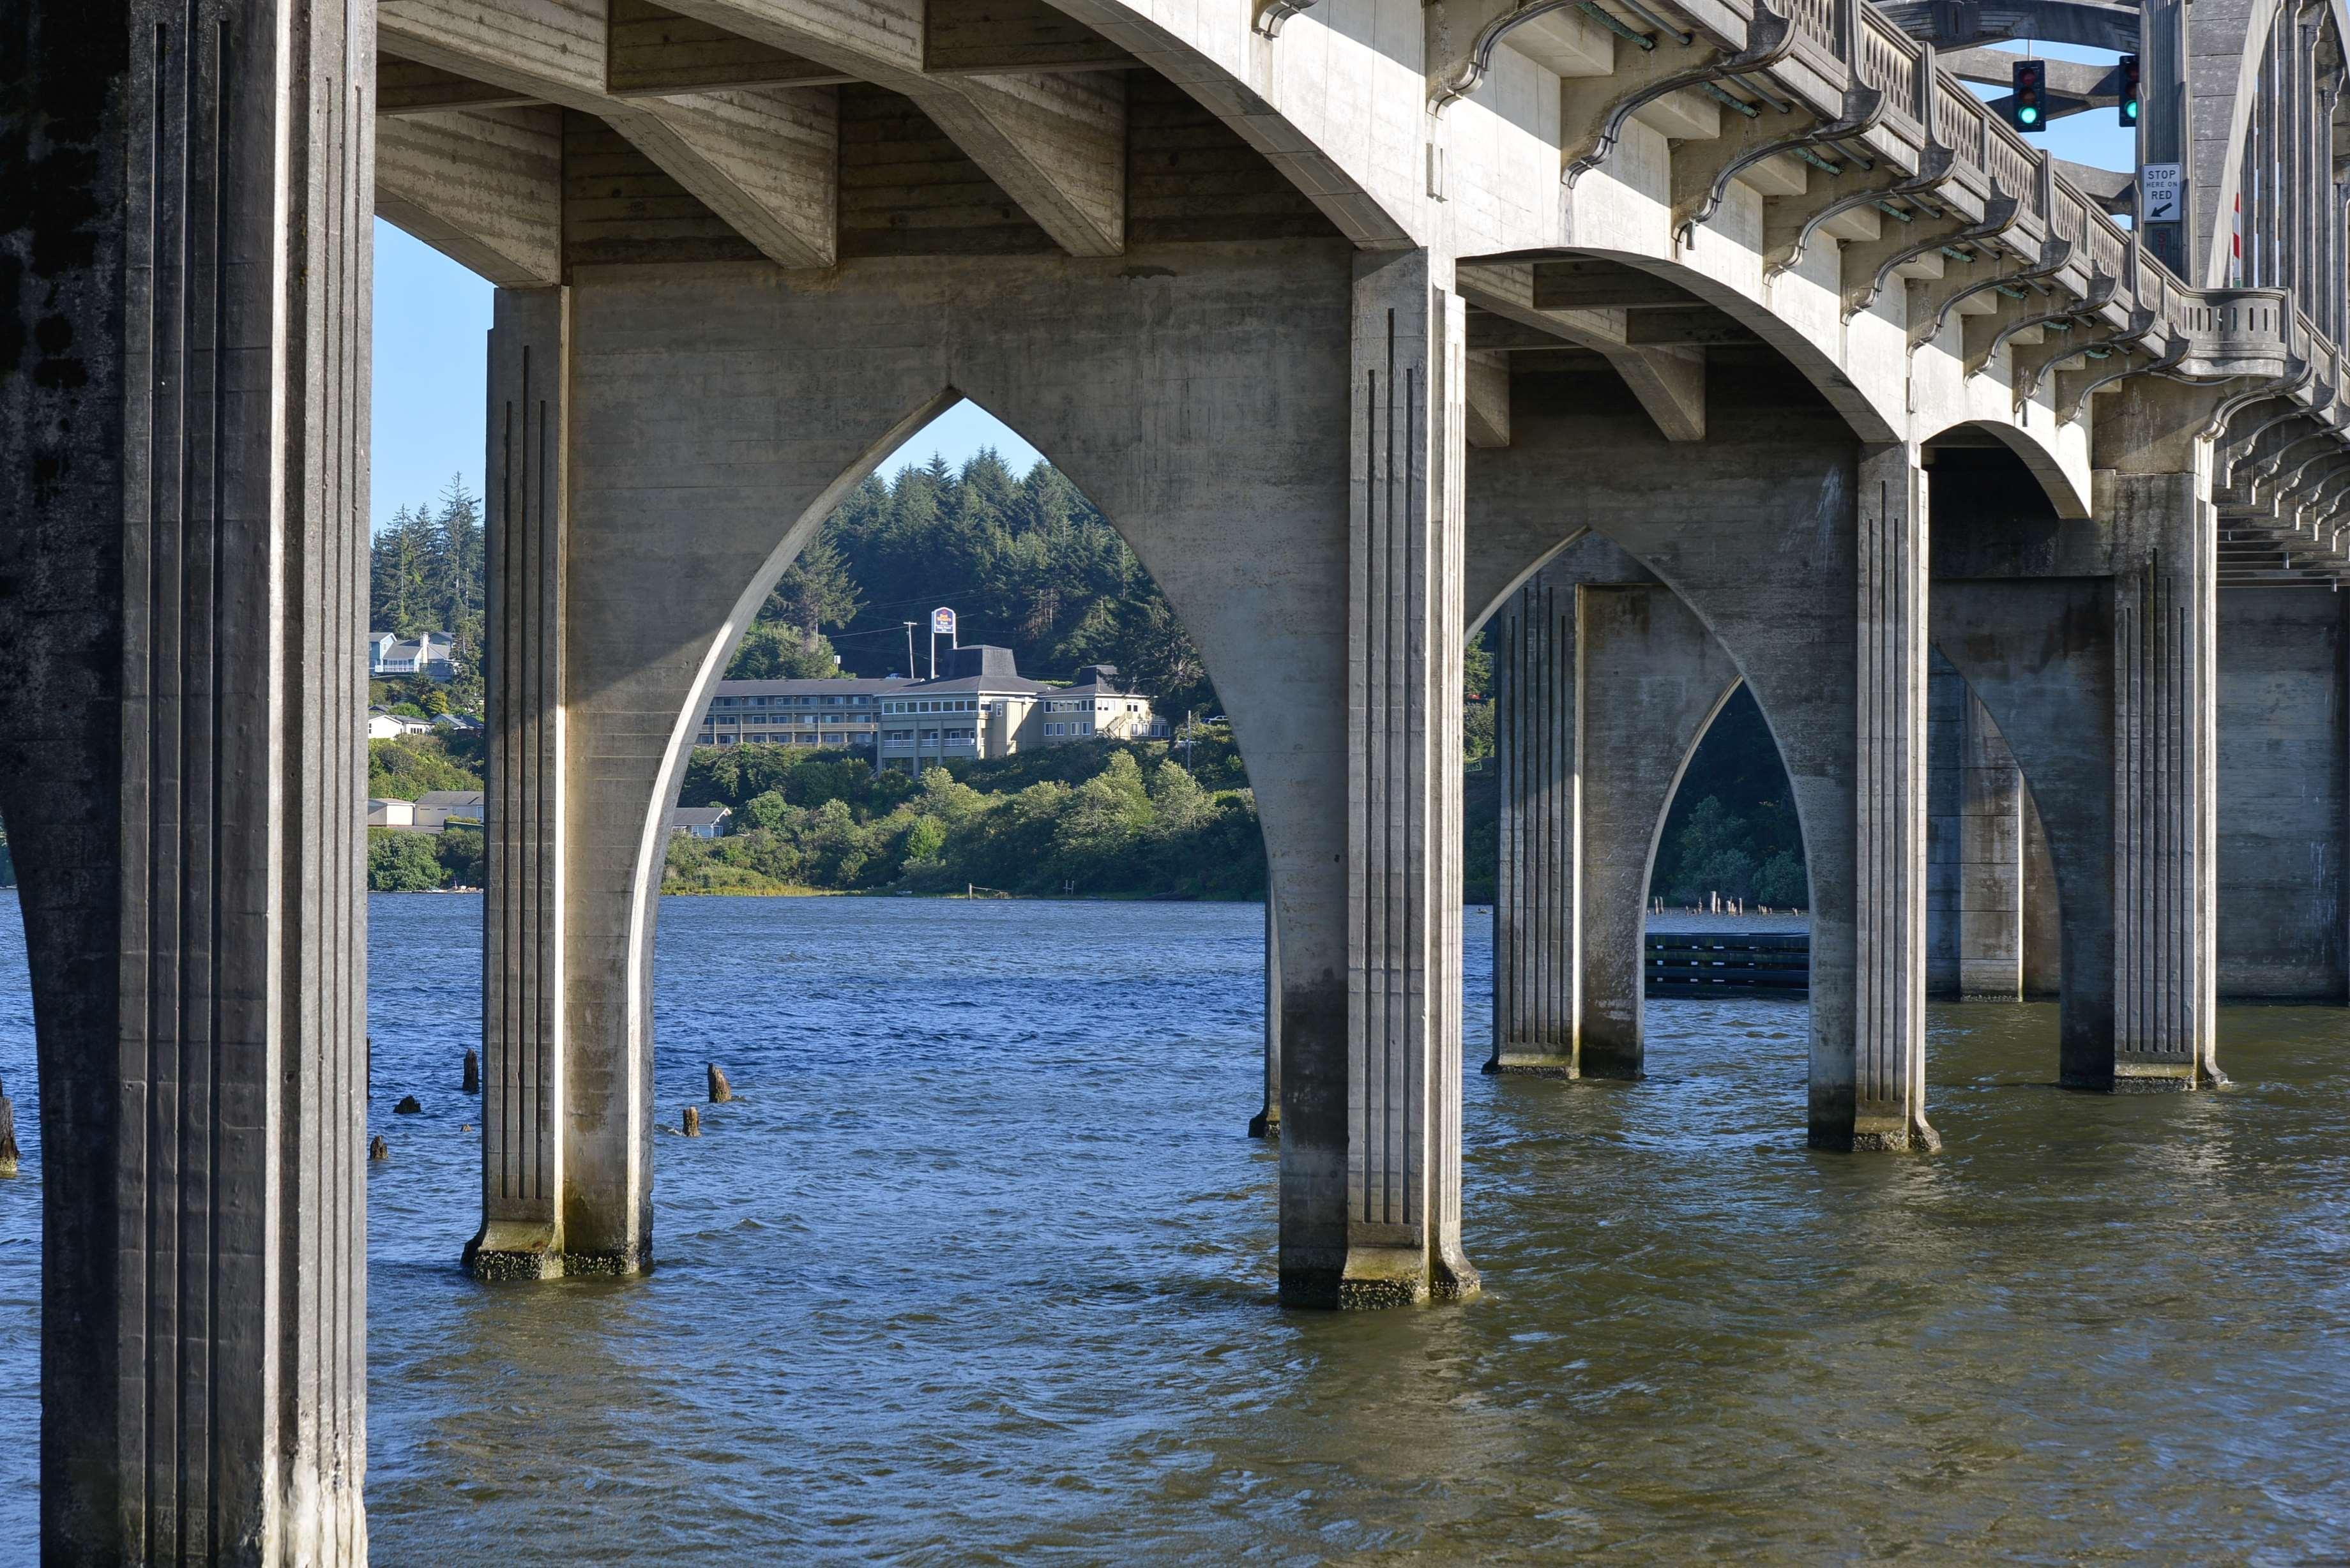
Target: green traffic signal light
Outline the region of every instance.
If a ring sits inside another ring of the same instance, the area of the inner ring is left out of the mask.
[[[2136,127],[2139,123],[2141,99],[2141,77],[2138,56],[2123,54],[2118,60],[2119,86],[2117,106],[2119,124],[2126,128]]]
[[[2020,130],[2035,132],[2043,130],[2045,74],[2044,61],[2029,58],[2017,60],[2012,67],[2012,93],[2009,109],[2012,123]]]

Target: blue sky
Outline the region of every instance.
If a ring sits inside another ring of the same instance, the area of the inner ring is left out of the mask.
[[[485,337],[491,319],[492,286],[387,223],[376,222],[371,505],[375,527],[382,527],[401,506],[431,503],[453,476],[478,494],[482,483],[485,394]],[[939,454],[957,466],[983,446],[995,446],[1017,472],[1039,459],[1035,448],[993,418],[967,401],[949,410],[907,441],[883,465],[885,473]],[[2134,167],[2134,133],[2121,130],[2110,108],[2054,122],[2043,141],[2054,155],[2109,169]],[[2047,44],[2038,49],[2043,57],[2111,62],[2111,54]],[[2002,89],[1984,88],[1977,91],[1991,97]]]

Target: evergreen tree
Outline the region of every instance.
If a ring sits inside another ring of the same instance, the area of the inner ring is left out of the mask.
[[[857,585],[831,541],[820,535],[805,547],[771,592],[760,618],[764,620],[782,623],[798,629],[803,651],[811,655],[817,653],[825,624],[845,624],[857,615],[863,602]]]

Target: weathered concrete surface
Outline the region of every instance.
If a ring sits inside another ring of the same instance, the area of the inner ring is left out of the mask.
[[[2016,999],[2022,994],[2024,946],[2023,919],[2027,800],[2019,768],[1994,723],[1957,671],[1937,650],[1931,681],[1929,862],[1929,991],[1937,995]]]
[[[1960,670],[1992,718],[2026,778],[2047,838],[2063,906],[2060,1075],[2064,1082],[2084,1087],[2110,1085],[2116,1042],[2114,1009],[2114,725],[2112,588],[2106,578],[1987,580],[1936,577],[1932,623],[1937,645]]]
[[[1637,1079],[1642,1073],[1643,951],[1647,895],[1664,818],[1690,755],[1738,678],[1727,654],[1685,605],[1614,543],[1596,534],[1578,537],[1523,586],[1501,612],[1497,731],[1501,778],[1501,874],[1496,912],[1494,1035],[1487,1072]]]
[[[1577,1074],[1581,880],[1576,839],[1580,818],[1577,564],[1561,559],[1513,593],[1495,617],[1495,765],[1499,777],[1496,903],[1494,915],[1492,1040],[1486,1071],[1572,1076]],[[1622,553],[1600,539],[1601,549],[1618,557]]]
[[[1276,1139],[1280,1137],[1281,1096],[1281,1054],[1282,971],[1275,903],[1269,891],[1264,909],[1264,961],[1263,1031],[1263,1097],[1260,1109],[1249,1121],[1247,1131],[1251,1137]]]
[[[2024,783],[2024,865],[2022,934],[2022,994],[2030,1000],[2054,999],[2061,993],[2063,919],[2058,884],[2043,815],[2027,777]]]
[[[485,463],[487,761],[484,922],[484,1226],[465,1250],[467,1266],[486,1280],[635,1271],[650,1262],[641,1246],[591,1251],[565,1227],[570,1137],[567,998],[565,864],[570,847],[565,693],[568,437],[564,404],[570,371],[570,300],[567,289],[498,290],[490,340]]]
[[[349,108],[374,69],[371,9],[327,4],[293,16],[268,0],[75,13],[36,0],[4,0],[0,22],[0,638],[13,670],[0,700],[0,806],[11,831],[33,979],[44,1141],[40,1559],[51,1564],[364,1563],[364,659],[370,125]]]
[[[1579,1065],[1583,1075],[1628,1079],[1643,1075],[1644,949],[1647,898],[1664,822],[1691,755],[1740,679],[1729,655],[1690,608],[1662,584],[1588,585],[1580,589],[1581,656],[1580,749],[1586,760],[1580,829],[1580,957]]]
[[[2350,821],[2350,597],[2303,588],[2223,587],[2219,594],[2218,989],[2221,996],[2340,1002],[2350,997],[2350,899],[2345,843]]]
[[[769,587],[843,494],[891,447],[959,394],[973,398],[1037,442],[1126,535],[1198,640],[1248,760],[1268,847],[1280,940],[1284,1280],[1290,1299],[1334,1301],[1473,1288],[1458,1244],[1458,836],[1460,307],[1427,267],[1364,274],[1339,244],[1171,247],[1111,263],[1051,257],[861,262],[812,282],[757,265],[577,268],[569,292],[567,515],[563,524],[562,1023],[561,1252],[639,1268],[650,1254],[650,957],[661,855],[659,826],[690,748],[689,724]]]
[[[1809,858],[1814,917],[1810,1137],[1827,1147],[1909,1147],[1931,1142],[1922,1108],[1925,784],[1925,538],[1921,488],[1908,453],[1865,455],[1837,416],[1792,379],[1755,372],[1711,379],[1704,444],[1671,444],[1626,412],[1622,389],[1605,375],[1514,378],[1511,448],[1471,453],[1476,530],[1499,529],[1536,561],[1581,527],[1606,533],[1673,588],[1724,646],[1756,695],[1787,763]]]

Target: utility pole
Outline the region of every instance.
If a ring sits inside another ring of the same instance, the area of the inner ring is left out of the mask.
[[[907,620],[904,624],[907,636],[908,659],[908,680],[912,680],[919,678],[915,661],[913,632],[919,622]]]

